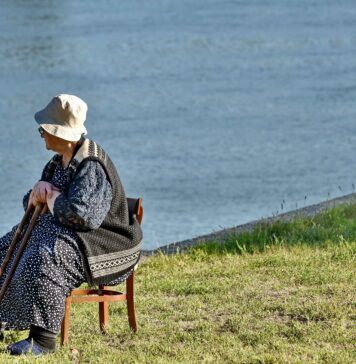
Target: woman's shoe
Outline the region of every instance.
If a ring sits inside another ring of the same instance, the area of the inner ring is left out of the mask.
[[[27,339],[19,341],[15,343],[8,346],[7,349],[10,353],[12,355],[18,355],[27,354],[31,353],[36,356],[48,354],[52,353],[52,351],[47,350],[41,347],[37,344],[30,338],[27,338]]]

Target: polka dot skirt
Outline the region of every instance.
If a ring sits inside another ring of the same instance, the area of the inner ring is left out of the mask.
[[[85,274],[82,254],[79,248],[79,239],[73,231],[57,223],[50,212],[40,216],[33,230],[32,234],[9,287],[0,305],[0,321],[7,323],[7,327],[21,330],[28,329],[31,324],[44,328],[52,332],[59,332],[62,319],[64,315],[65,299],[71,289],[77,287],[85,281]],[[12,230],[0,239],[0,263],[2,263],[17,227],[16,225]],[[67,170],[58,165],[51,182],[59,188],[63,188],[67,182]],[[12,264],[10,260],[6,271],[0,281],[1,286]],[[16,255],[16,250],[12,256]]]

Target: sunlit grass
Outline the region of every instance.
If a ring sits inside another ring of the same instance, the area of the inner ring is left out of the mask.
[[[356,241],[356,210],[355,205],[347,205],[338,207],[324,212],[311,218],[300,218],[290,222],[277,221],[271,224],[263,223],[258,225],[250,232],[246,232],[235,235],[229,236],[223,244],[214,242],[210,242],[202,245],[194,249],[203,250],[212,253],[220,253],[225,254],[226,252],[243,253],[251,253],[262,252],[273,246],[291,246],[301,244],[314,246],[319,245],[323,245],[332,243],[337,244],[343,241]]]
[[[210,243],[192,250],[186,254],[168,256],[160,254],[149,259],[138,268],[136,283],[137,313],[139,330],[135,335],[129,330],[125,305],[120,303],[110,304],[110,324],[107,335],[101,335],[99,330],[97,308],[93,303],[74,306],[69,347],[60,349],[55,354],[39,359],[31,358],[13,359],[4,352],[0,353],[0,363],[49,363],[249,363],[356,363],[354,348],[355,333],[355,297],[356,205],[336,208],[314,218],[259,227],[253,232],[231,237],[224,244]],[[0,347],[4,350],[8,342],[18,339],[19,335],[12,333]]]

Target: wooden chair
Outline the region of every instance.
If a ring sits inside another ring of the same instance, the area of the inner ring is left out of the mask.
[[[135,313],[134,292],[134,272],[126,279],[126,293],[122,292],[116,291],[107,286],[100,284],[98,289],[74,289],[66,299],[65,306],[65,313],[61,328],[61,344],[65,346],[68,342],[70,321],[70,309],[72,303],[95,302],[99,302],[99,319],[100,329],[102,333],[106,333],[106,329],[109,320],[108,309],[108,302],[126,301],[127,303],[128,317],[129,325],[133,331],[137,332],[137,325]],[[127,198],[130,216],[136,215],[137,220],[141,225],[144,211],[142,205],[142,199]],[[134,271],[137,266],[136,264]]]

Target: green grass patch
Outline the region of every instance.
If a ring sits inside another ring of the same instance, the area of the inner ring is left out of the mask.
[[[129,330],[125,305],[120,303],[110,304],[110,324],[107,335],[100,335],[96,304],[77,305],[73,307],[69,347],[60,349],[55,354],[41,358],[12,358],[3,352],[7,344],[27,334],[10,333],[0,347],[0,363],[245,363],[356,363],[355,346],[355,256],[356,248],[355,229],[356,205],[338,208],[311,219],[304,219],[285,224],[279,223],[274,226],[260,226],[256,231],[229,239],[223,244],[209,244],[193,249],[187,254],[168,256],[161,254],[149,259],[139,267],[136,277],[136,298],[139,329],[136,335]]]
[[[272,247],[281,246],[291,246],[301,244],[313,245],[311,246],[330,244],[330,243],[337,244],[344,241],[356,241],[356,210],[355,205],[347,205],[338,207],[326,211],[311,218],[299,218],[289,222],[277,221],[271,224],[265,223],[258,224],[251,232],[246,232],[235,235],[228,236],[223,243],[217,242],[209,242],[201,245],[193,250],[201,250],[214,254],[219,253],[224,254],[228,252],[240,254],[262,252]]]

